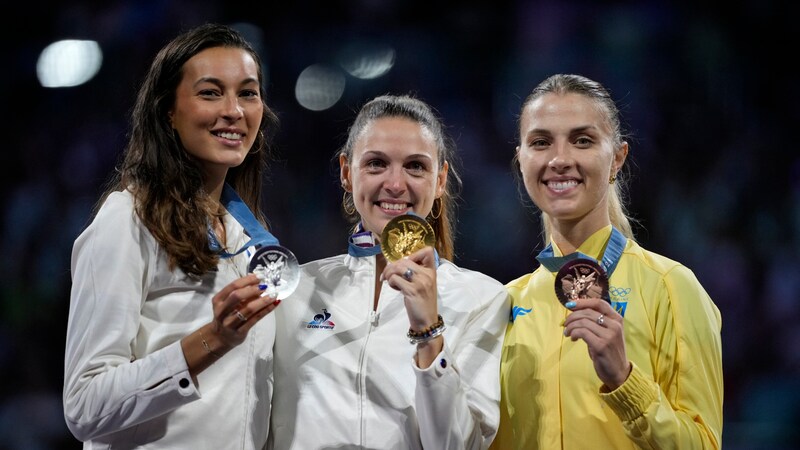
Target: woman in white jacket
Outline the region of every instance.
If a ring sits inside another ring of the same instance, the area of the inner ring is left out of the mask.
[[[156,57],[140,89],[132,115],[131,135],[117,177],[99,203],[96,215],[74,243],[72,258],[72,287],[65,360],[64,411],[68,427],[87,449],[261,449],[266,441],[270,411],[272,350],[275,328],[271,312],[279,301],[262,295],[257,276],[247,273],[250,252],[258,245],[278,242],[265,228],[260,208],[261,174],[267,150],[264,133],[273,133],[278,120],[265,104],[261,64],[257,54],[238,32],[226,26],[209,24],[189,30],[166,45]]]
[[[273,449],[367,448],[372,449],[483,449],[491,443],[499,423],[499,359],[510,307],[504,285],[480,273],[460,268],[453,264],[453,193],[460,181],[452,167],[453,147],[444,135],[441,124],[427,103],[407,96],[381,96],[364,105],[350,129],[348,140],[339,155],[341,185],[345,191],[343,209],[356,223],[347,253],[302,265],[303,284],[276,310],[275,383],[270,438]],[[385,225],[393,218],[406,214],[427,218],[435,234],[435,244],[391,263],[382,255],[380,237]]]

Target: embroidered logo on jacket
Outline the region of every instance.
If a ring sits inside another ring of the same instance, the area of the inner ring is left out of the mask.
[[[531,312],[533,308],[528,308],[528,309],[520,307],[521,306],[514,306],[512,309],[510,318],[510,322],[513,323],[519,316],[523,316]]]
[[[620,315],[624,317],[628,303],[627,296],[631,293],[631,288],[623,288],[614,286],[610,286],[609,293],[611,297],[611,305]]]
[[[333,329],[335,326],[334,322],[330,320],[331,315],[326,309],[322,309],[322,313],[315,315],[312,321],[308,322],[307,328],[318,329]]]

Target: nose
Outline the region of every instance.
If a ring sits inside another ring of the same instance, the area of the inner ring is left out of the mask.
[[[552,146],[553,153],[551,158],[548,162],[548,168],[558,171],[562,171],[571,167],[573,163],[571,152],[568,143],[564,142]]]
[[[393,168],[387,171],[387,177],[384,183],[384,189],[389,193],[396,196],[404,193],[406,189],[406,184],[405,175],[402,168]]]
[[[222,113],[225,118],[229,120],[234,121],[241,119],[244,115],[244,110],[242,106],[239,101],[238,97],[232,96],[225,99]]]

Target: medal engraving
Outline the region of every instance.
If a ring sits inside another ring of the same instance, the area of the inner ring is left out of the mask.
[[[556,275],[555,284],[555,291],[558,298],[562,304],[582,298],[600,298],[610,303],[608,288],[608,279],[602,267],[594,261],[586,259],[580,258],[569,261],[563,265]]]
[[[425,219],[415,215],[405,214],[394,218],[387,223],[381,235],[381,251],[388,261],[393,262],[411,254],[427,246],[435,247],[435,237],[433,229]]]
[[[277,245],[260,247],[252,257],[249,264],[249,271],[257,275],[259,279],[259,286],[264,289],[264,295],[282,300],[289,296],[296,288],[299,283],[299,266],[295,255],[287,248]]]

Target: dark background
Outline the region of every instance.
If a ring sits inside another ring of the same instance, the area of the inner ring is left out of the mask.
[[[206,21],[249,24],[267,69],[268,102],[282,120],[264,202],[276,236],[304,262],[345,251],[348,226],[340,214],[341,191],[333,158],[358,107],[369,98],[384,93],[412,93],[436,107],[458,145],[464,182],[458,216],[457,263],[507,282],[534,269],[534,256],[542,247],[537,212],[522,199],[509,167],[517,137],[516,122],[522,100],[539,81],[556,72],[580,73],[603,83],[620,105],[624,125],[633,135],[629,160],[630,210],[640,223],[635,229],[639,241],[647,248],[684,263],[695,272],[721,311],[725,386],[723,440],[725,449],[800,448],[800,370],[800,159],[793,140],[798,121],[796,61],[797,26],[794,12],[771,1],[726,2],[720,6],[677,6],[666,2],[560,1],[429,2],[394,0],[362,0],[349,2],[96,1],[18,4],[4,19],[14,29],[3,74],[3,122],[7,139],[3,147],[0,183],[2,258],[0,273],[0,449],[80,449],[65,427],[61,405],[64,341],[69,300],[71,249],[124,145],[128,114],[137,86],[156,51],[181,30]],[[383,77],[366,81],[347,76],[343,97],[330,110],[304,110],[293,95],[298,74],[312,63],[334,63],[343,45],[365,41],[387,44],[397,50],[394,68]],[[103,67],[89,83],[71,88],[46,89],[38,84],[35,67],[39,53],[52,41],[69,38],[96,39],[104,52]]]

